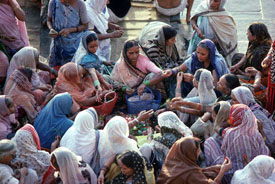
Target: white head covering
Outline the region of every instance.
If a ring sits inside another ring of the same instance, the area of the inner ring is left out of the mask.
[[[198,92],[201,104],[211,104],[215,102],[217,98],[215,93],[214,90],[214,86],[213,82],[214,80],[212,75],[211,72],[205,69],[200,69],[196,72],[201,71],[201,74],[198,83]]]
[[[87,10],[88,17],[90,17],[89,23],[89,27],[91,27],[96,26],[97,30],[102,34],[106,34],[107,33],[108,25],[108,20],[109,16],[107,8],[106,10],[103,14],[103,11],[106,6],[106,4],[107,0],[89,0],[85,2]],[[99,42],[99,47],[102,48],[108,46],[110,43],[110,39],[104,39]]]
[[[82,159],[74,153],[68,149],[64,147],[59,147],[52,152],[52,155],[54,155],[59,168],[59,171],[61,179],[64,184],[78,184],[85,183],[87,182],[85,178],[83,176],[80,168],[79,167],[80,162]],[[95,178],[93,177],[96,177],[89,165],[87,164],[85,168],[89,173],[93,182],[94,182]]]
[[[256,102],[252,93],[249,89],[250,88],[248,88],[244,86],[240,86],[238,87],[233,89],[232,92],[238,101],[239,103],[244,104],[248,106],[252,105],[252,104],[256,103]]]
[[[107,133],[109,142],[111,143],[111,147],[116,154],[119,153],[121,153],[127,150],[135,151],[140,153],[137,147],[137,142],[132,139],[128,138],[129,134],[129,128],[126,119],[120,116],[115,116],[109,121],[104,129]]]
[[[244,167],[244,169],[238,170],[234,173],[231,183],[232,184],[274,184],[275,182],[269,179],[268,179],[275,171],[275,161],[272,157],[264,155],[260,155],[256,157],[249,163],[249,164]]]
[[[187,136],[193,136],[193,134],[190,128],[187,127],[178,117],[175,113],[171,111],[166,111],[168,112],[161,113],[158,117],[158,123],[160,127],[165,127],[174,129],[178,131],[178,132],[186,137]]]
[[[28,131],[19,129],[12,140],[16,145],[16,157],[13,161],[13,163],[19,163],[26,164],[27,167],[36,171],[38,178],[38,182],[42,182],[43,177],[47,170],[49,169],[50,165],[50,155],[48,152],[40,150],[37,149],[37,146],[33,138],[32,134]]]
[[[129,133],[129,128],[127,122],[123,117],[119,116],[115,116],[108,122],[103,131],[100,131],[100,137],[98,151],[99,149],[100,159],[100,167],[104,166],[103,165],[112,155],[122,153],[127,150],[139,152],[137,153],[141,154],[137,146],[137,142],[129,138],[128,139]]]
[[[60,146],[68,148],[76,154],[82,157],[83,159],[86,163],[90,163],[94,152],[95,150],[96,142],[95,129],[94,129],[98,122],[98,118],[97,113],[94,108],[90,108],[80,112],[76,117],[73,126],[70,127],[61,139]]]

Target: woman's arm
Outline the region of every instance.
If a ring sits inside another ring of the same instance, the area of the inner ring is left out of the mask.
[[[237,72],[238,69],[245,63],[246,59],[246,55],[244,55],[238,63],[230,67],[230,72],[233,73]]]
[[[26,19],[24,11],[21,9],[20,5],[16,2],[14,1],[16,0],[8,0],[9,3],[12,8],[13,12],[14,10],[15,16],[16,16],[18,20],[23,21],[27,20]]]
[[[197,22],[198,16],[197,16],[191,19],[191,25],[194,31],[197,32],[198,36],[202,39],[204,39],[204,34],[203,33],[199,28],[197,24]]]
[[[58,76],[58,72],[54,69],[47,65],[39,61],[37,61],[36,64],[37,69],[44,70],[42,71],[47,71],[51,74],[53,74],[57,77]]]
[[[116,155],[114,155],[110,157],[106,162],[100,172],[98,179],[98,184],[104,184],[104,175],[109,171],[111,164],[115,161]]]

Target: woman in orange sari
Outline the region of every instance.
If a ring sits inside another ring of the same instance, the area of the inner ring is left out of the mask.
[[[78,65],[75,63],[69,62],[61,67],[58,73],[58,77],[56,81],[55,88],[57,93],[61,93],[66,92],[70,93],[73,99],[78,105],[78,109],[81,107],[87,107],[92,106],[108,92],[109,88],[109,84],[107,84],[102,76],[97,72],[97,76],[101,85],[103,89],[103,91],[97,96],[96,92],[97,92],[94,85],[94,82],[87,72],[82,66]]]

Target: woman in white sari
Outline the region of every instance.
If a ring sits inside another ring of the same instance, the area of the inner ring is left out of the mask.
[[[103,166],[106,161],[112,156],[116,154],[121,153],[127,150],[135,151],[140,153],[137,146],[137,142],[133,140],[128,138],[129,134],[129,128],[127,122],[123,117],[117,116],[111,119],[107,124],[103,130],[95,130],[94,128],[98,121],[98,118],[93,108],[89,108],[91,109],[81,112],[76,118],[75,123],[66,133],[62,138],[60,145],[66,147],[70,149],[78,155],[82,156],[84,161],[90,164],[95,173],[97,174]],[[90,110],[93,114],[87,114]]]
[[[209,39],[213,41],[216,45],[219,51],[225,58],[228,66],[231,66],[231,60],[234,54],[238,52],[237,45],[237,27],[235,21],[231,15],[224,7],[226,3],[226,0],[204,0],[197,8],[194,14],[191,19],[191,24],[194,31],[192,38],[191,38],[188,50],[188,55],[195,51],[198,44],[202,39]]]
[[[266,184],[274,184],[274,180],[273,176],[275,175],[275,161],[272,157],[264,155],[260,155],[256,157],[251,161],[251,162],[242,169],[235,172],[231,181],[231,184],[259,184],[257,183]]]
[[[86,3],[87,13],[89,18],[90,16],[89,25],[89,29],[94,29],[97,34],[99,40],[99,46],[97,51],[96,54],[102,61],[106,61],[108,62],[110,61],[111,51],[111,42],[110,38],[118,38],[122,36],[123,32],[122,27],[119,26],[115,24],[111,23],[108,22],[109,16],[109,14],[106,5],[108,2],[108,0],[89,0],[84,3]],[[114,30],[114,31],[110,33],[106,33],[109,28]]]

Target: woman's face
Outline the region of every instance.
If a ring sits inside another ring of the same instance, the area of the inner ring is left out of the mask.
[[[224,94],[224,95],[227,94],[228,90],[226,83],[227,84],[225,77],[226,76],[222,76],[218,82],[217,85],[217,90],[218,90]]]
[[[204,62],[208,60],[209,58],[209,54],[208,50],[203,48],[199,46],[198,46],[196,50],[196,52],[198,59],[200,62]]]
[[[88,43],[87,48],[88,46],[88,51],[91,53],[95,54],[98,48],[98,44],[99,46],[98,41],[99,40],[94,40],[96,41],[92,41]]]
[[[221,4],[221,0],[210,0],[210,9],[215,10],[219,10],[220,4]]]
[[[173,37],[171,38],[166,41],[166,45],[170,47],[173,46],[176,42],[176,37]]]
[[[128,58],[129,59],[131,63],[136,63],[138,59],[139,55],[139,48],[138,46],[134,46],[130,48],[129,48],[126,53]]]
[[[129,176],[133,175],[133,169],[131,168],[129,168],[122,163],[120,159],[119,158],[118,163],[119,165],[122,173],[127,176]]]
[[[247,38],[249,42],[250,42],[256,39],[256,38],[255,34],[254,37],[248,28],[247,33]]]
[[[239,104],[239,103],[234,94],[232,92],[231,95],[231,101],[230,101],[232,105],[235,104]]]

